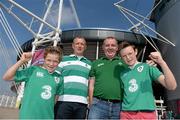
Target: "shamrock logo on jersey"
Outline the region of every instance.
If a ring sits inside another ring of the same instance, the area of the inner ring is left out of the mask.
[[[55,82],[58,83],[60,82],[60,78],[56,77],[54,77]]]
[[[142,72],[144,67],[145,66],[140,66],[137,68],[138,72]]]

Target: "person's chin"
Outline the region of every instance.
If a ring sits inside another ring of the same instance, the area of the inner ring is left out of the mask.
[[[128,66],[133,66],[134,64],[130,62],[126,63]]]
[[[48,70],[49,73],[53,73],[54,72],[54,68],[53,70],[52,69]]]
[[[111,58],[112,58],[116,55],[114,54],[109,54],[108,56]]]

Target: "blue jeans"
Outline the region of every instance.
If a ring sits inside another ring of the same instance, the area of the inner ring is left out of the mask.
[[[90,107],[88,118],[89,119],[120,119],[121,101],[120,103],[114,103],[106,101],[101,100],[94,97],[93,100],[93,102],[91,106]]]

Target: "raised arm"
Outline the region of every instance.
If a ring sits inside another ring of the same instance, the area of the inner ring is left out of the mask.
[[[31,52],[25,52],[27,53],[23,53],[19,61],[9,68],[3,76],[3,79],[6,80],[13,80],[13,76],[14,77],[16,72],[20,66],[29,61],[32,57],[32,56]]]
[[[160,65],[160,66],[162,70],[164,75],[161,75],[158,79],[158,80],[163,86],[169,90],[175,90],[177,86],[177,84],[175,78],[173,74],[166,63],[163,59],[160,53],[158,52],[152,52],[149,56],[153,61]]]

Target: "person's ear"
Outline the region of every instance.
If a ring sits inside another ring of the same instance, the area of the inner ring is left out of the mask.
[[[133,49],[135,50],[135,55],[139,54],[138,53],[138,49],[137,48]]]
[[[85,43],[85,48],[84,46],[85,50],[87,49],[87,45]]]
[[[74,43],[72,43],[72,47],[74,50]]]

